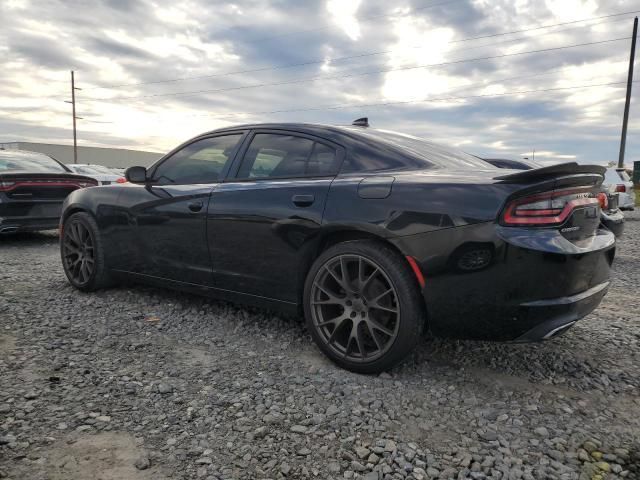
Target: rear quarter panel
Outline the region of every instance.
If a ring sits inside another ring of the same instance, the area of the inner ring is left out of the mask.
[[[455,227],[495,221],[507,196],[511,194],[517,187],[513,185],[495,183],[490,179],[484,182],[481,177],[461,173],[452,175],[438,172],[427,171],[406,173],[381,173],[377,175],[350,175],[338,176],[332,184],[324,214],[324,224],[336,228],[350,228],[369,232],[385,238],[392,238],[425,233]],[[385,198],[362,198],[358,188],[362,181],[390,177],[394,178],[389,195]]]

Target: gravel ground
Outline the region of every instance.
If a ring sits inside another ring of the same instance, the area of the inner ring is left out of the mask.
[[[561,337],[543,344],[515,345],[425,339],[416,354],[403,366],[379,376],[356,375],[336,368],[321,355],[298,319],[167,291],[143,287],[119,288],[86,295],[72,289],[65,279],[58,258],[57,237],[52,233],[0,238],[0,479],[188,479],[312,478],[419,479],[436,478],[569,479],[640,478],[640,211],[628,215],[627,232],[619,245],[611,290],[599,309]]]

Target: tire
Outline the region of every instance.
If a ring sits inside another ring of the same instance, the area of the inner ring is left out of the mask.
[[[359,373],[378,373],[389,369],[398,364],[410,354],[420,339],[425,324],[426,312],[416,279],[407,262],[398,252],[381,242],[369,240],[358,240],[341,243],[329,248],[318,257],[310,269],[305,282],[303,302],[306,324],[315,342],[323,353],[342,368]]]
[[[67,218],[63,225],[60,238],[60,249],[63,268],[68,280],[76,289],[87,292],[94,291],[111,286],[113,282],[108,272],[104,257],[104,246],[99,229],[93,217],[84,211],[73,214]],[[77,264],[83,264],[87,267],[83,268]],[[82,256],[85,262],[78,260]],[[92,261],[87,260],[90,256]]]

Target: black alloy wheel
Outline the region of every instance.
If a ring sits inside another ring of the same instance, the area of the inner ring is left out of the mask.
[[[328,261],[318,273],[312,287],[312,314],[315,326],[321,334],[327,345],[338,355],[351,361],[358,362],[374,360],[384,354],[396,338],[399,326],[400,307],[395,289],[387,276],[375,262],[361,255],[348,254],[337,256]]]
[[[92,216],[84,212],[79,212],[72,215],[64,222],[60,242],[61,257],[64,271],[70,283],[75,287],[84,291],[91,291],[108,286],[111,282],[105,265],[104,256],[99,229]]]
[[[88,228],[80,222],[70,222],[64,229],[62,241],[62,253],[65,271],[71,276],[71,280],[79,285],[86,284],[94,273],[95,269],[95,249],[94,242]]]
[[[384,370],[396,364],[410,352],[420,336],[421,327],[425,322],[424,307],[417,286],[417,282],[405,259],[390,247],[371,241],[354,241],[336,245],[319,257],[310,271],[305,288],[305,311],[308,326],[317,344],[333,361],[347,369],[363,373],[370,373]]]

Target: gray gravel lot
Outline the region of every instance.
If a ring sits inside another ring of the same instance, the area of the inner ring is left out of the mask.
[[[628,214],[627,233],[619,244],[611,289],[600,308],[561,337],[543,344],[515,345],[425,339],[409,362],[387,374],[366,377],[337,369],[320,354],[298,319],[158,289],[144,287],[118,288],[87,295],[76,291],[66,282],[59,262],[57,240],[53,233],[0,237],[0,478],[21,479],[307,478],[424,479],[428,478],[567,479],[640,478],[640,211]]]

